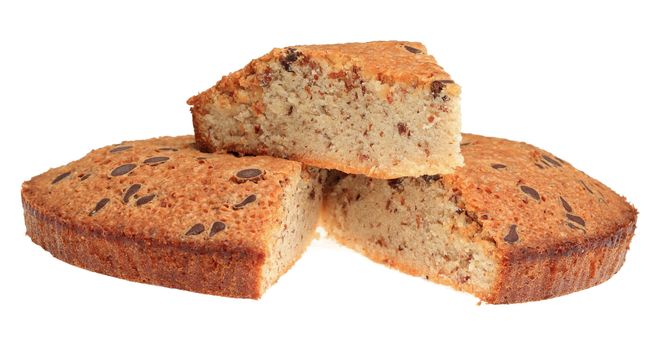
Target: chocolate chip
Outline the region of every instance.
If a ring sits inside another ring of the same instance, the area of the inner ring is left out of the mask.
[[[262,175],[263,171],[259,169],[255,168],[247,168],[249,169],[245,169],[238,171],[235,176],[241,179],[249,179],[256,178]]]
[[[454,81],[450,80],[436,80],[431,83],[431,93],[434,99],[438,98],[440,94],[444,88],[446,84],[450,83],[454,83]]]
[[[99,201],[98,201],[95,207],[92,211],[89,212],[89,216],[93,216],[94,215],[106,206],[110,200],[108,199],[110,198],[103,198]]]
[[[155,194],[151,194],[147,195],[137,199],[136,204],[136,206],[141,206],[148,203],[152,201],[156,196]]]
[[[256,201],[256,195],[254,194],[247,196],[243,201],[237,204],[233,205],[232,209],[237,210],[244,208],[244,206],[253,202]]]
[[[128,203],[128,202],[132,196],[138,192],[141,187],[141,185],[139,184],[133,184],[126,190],[123,196],[123,201],[124,203]]]
[[[542,158],[549,163],[557,167],[561,167],[562,166],[559,162],[552,158],[546,155],[543,155]]]
[[[59,182],[69,176],[72,173],[69,171],[64,173],[63,173],[57,176],[51,183],[51,184],[55,184]]]
[[[564,198],[560,196],[560,201],[562,205],[565,210],[565,211],[569,212],[569,213],[573,211],[571,206],[569,204]]]
[[[515,225],[511,225],[509,229],[508,233],[504,238],[505,241],[509,243],[513,243],[517,241],[519,238],[517,231],[517,226]]]
[[[214,222],[211,228],[209,235],[209,237],[213,237],[216,234],[226,229],[226,224],[220,221],[215,221],[217,222]]]
[[[581,217],[571,214],[566,214],[567,219],[582,226],[585,226],[585,221]]]
[[[581,228],[569,222],[567,222],[567,226],[571,228],[572,229],[579,229]]]
[[[540,200],[540,196],[538,192],[534,189],[530,187],[523,185],[524,186],[520,186],[521,191],[522,191],[537,201]]]
[[[291,63],[295,62],[299,57],[303,55],[302,53],[298,51],[294,48],[287,48],[285,56],[280,59],[280,63],[284,69],[288,72],[293,72],[291,65]]]
[[[89,173],[85,174],[84,174],[78,179],[81,181],[83,181],[89,178],[92,175]]]
[[[411,134],[405,123],[399,122],[397,125],[397,127],[399,135],[405,135],[407,134],[409,136]]]
[[[586,191],[587,191],[592,194],[594,194],[593,192],[584,181],[580,180],[579,181]]]
[[[168,159],[169,161],[169,157],[159,156],[157,157],[155,157],[149,158],[143,161],[145,164],[152,165],[157,165],[167,161]]]
[[[109,151],[111,153],[116,153],[124,151],[132,148],[133,146],[128,145],[126,146],[121,146],[114,148]]]
[[[198,223],[191,227],[185,234],[188,235],[197,235],[203,232],[205,229],[204,225],[200,223]]]
[[[134,169],[136,168],[136,164],[125,164],[116,168],[111,172],[111,176],[119,176],[124,175],[130,172]]]
[[[387,181],[388,185],[393,189],[399,191],[403,191],[404,188],[402,183],[404,179],[402,178],[395,178],[397,179],[392,179]]]
[[[167,147],[162,147],[164,148],[159,148],[158,151],[170,151],[177,152],[178,150],[177,148]]]
[[[419,54],[423,52],[422,51],[416,48],[406,45],[404,45],[404,48],[408,51],[415,54]]]
[[[420,177],[425,180],[428,183],[430,183],[438,181],[442,178],[441,175],[437,174],[433,175],[424,175]]]
[[[490,165],[492,166],[491,167],[497,170],[501,169],[506,168],[506,165],[505,165],[498,163],[494,163]]]

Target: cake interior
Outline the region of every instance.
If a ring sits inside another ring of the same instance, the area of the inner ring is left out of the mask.
[[[300,178],[294,186],[287,186],[281,206],[281,211],[279,223],[269,235],[265,262],[262,268],[262,282],[260,288],[260,295],[273,284],[295,263],[317,235],[316,228],[322,195],[320,181],[323,171],[313,168],[303,172]]]
[[[250,152],[267,153],[275,156],[299,160],[310,165],[328,168],[336,165],[338,169],[352,173],[361,173],[361,169],[377,169],[377,177],[392,178],[391,173],[398,167],[402,176],[416,176],[435,173],[447,173],[462,163],[459,147],[459,97],[451,96],[434,98],[429,88],[417,88],[404,84],[385,84],[378,80],[365,80],[360,76],[356,67],[348,71],[330,71],[328,67],[313,61],[303,64],[296,62],[286,67],[277,61],[269,61],[264,75],[251,69],[247,70],[250,78],[255,74],[263,89],[237,90],[226,104],[217,96],[217,102],[205,108],[209,114],[198,116],[201,126],[200,133],[205,133],[214,149],[228,149],[246,153]]]
[[[475,218],[475,214],[466,212],[460,198],[454,191],[447,189],[434,177],[406,178],[388,181],[355,176],[346,176],[337,183],[325,198],[323,223],[329,235],[341,243],[362,253],[374,261],[386,264],[406,273],[455,287],[481,296],[490,293],[496,277],[498,268],[495,256],[495,243],[491,238],[483,237],[481,226]]]

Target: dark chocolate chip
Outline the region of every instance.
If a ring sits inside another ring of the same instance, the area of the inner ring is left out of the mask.
[[[408,51],[415,54],[419,54],[423,52],[422,51],[416,48],[406,45],[404,45],[404,48]]]
[[[540,196],[538,192],[534,189],[530,187],[523,185],[524,186],[520,186],[521,191],[522,191],[537,201],[540,200]]]
[[[405,123],[399,122],[397,125],[397,127],[399,135],[404,135],[408,134],[409,136],[409,131]]]
[[[436,80],[431,83],[431,93],[434,99],[438,98],[440,94],[444,88],[446,84],[450,83],[454,83],[454,81],[450,80]]]
[[[57,176],[51,183],[51,184],[55,184],[59,182],[69,176],[72,173],[69,171],[64,173],[63,173]]]
[[[244,200],[237,204],[233,205],[232,209],[237,210],[244,208],[244,206],[253,202],[256,201],[256,195],[254,194],[247,196]]]
[[[155,157],[149,158],[143,161],[145,163],[143,164],[153,165],[157,165],[167,161],[168,159],[169,161],[169,157],[159,156],[157,157]]]
[[[581,228],[577,226],[572,223],[568,222],[567,221],[567,226],[571,228],[572,229],[579,229]]]
[[[141,206],[148,203],[152,201],[156,196],[155,194],[151,194],[147,195],[137,199],[136,204],[136,206]]]
[[[404,178],[395,178],[397,179],[392,179],[387,181],[388,185],[393,189],[398,191],[402,191],[403,190],[403,186],[402,181],[403,183]]]
[[[290,47],[291,48],[287,48],[285,56],[280,59],[280,63],[285,70],[289,72],[293,72],[291,65],[291,63],[295,62],[299,57],[303,55],[303,54],[295,49]]]
[[[517,231],[517,226],[515,225],[511,225],[509,229],[508,233],[504,238],[505,241],[509,243],[513,243],[517,241],[519,238]]]
[[[578,216],[571,214],[566,214],[567,219],[582,226],[585,226],[585,223],[584,219]]]
[[[236,176],[241,179],[247,179],[256,178],[262,175],[263,174],[262,170],[254,168],[247,168],[249,169],[244,169],[237,172]]]
[[[128,202],[132,196],[138,192],[141,187],[141,185],[139,184],[133,184],[126,190],[123,196],[123,201],[124,203],[128,203]]]
[[[198,223],[191,227],[185,234],[188,235],[197,235],[203,232],[205,229],[204,225],[200,223]]]
[[[93,216],[94,215],[106,206],[110,200],[108,199],[110,198],[103,198],[99,201],[98,201],[95,207],[92,211],[89,212],[89,216]]]
[[[437,174],[433,175],[424,175],[420,177],[425,180],[428,183],[430,183],[438,181],[442,178],[441,175]]]
[[[78,179],[81,181],[83,181],[89,178],[92,175],[89,173],[85,174],[84,174]]]
[[[136,164],[125,164],[116,168],[111,172],[111,176],[119,176],[124,175],[130,172],[134,169],[136,168]]]
[[[128,145],[126,146],[119,146],[110,150],[109,152],[112,153],[116,153],[124,151],[132,148],[133,146]]]
[[[594,194],[593,192],[584,181],[580,180],[579,181],[586,191],[587,191],[592,194]]]
[[[500,169],[506,168],[506,165],[498,163],[495,163],[491,164],[491,167],[497,170]]]
[[[159,148],[158,151],[170,151],[177,152],[178,150],[177,148],[167,147],[161,147],[163,148]]]
[[[546,155],[543,155],[542,158],[549,163],[557,167],[561,167],[562,166],[559,162],[552,158]]]
[[[560,200],[562,205],[565,210],[566,211],[570,213],[573,211],[571,206],[570,205],[564,198],[560,196]]]
[[[213,237],[216,234],[226,229],[226,224],[220,221],[215,221],[217,222],[214,222],[211,228],[209,235],[209,237]]]

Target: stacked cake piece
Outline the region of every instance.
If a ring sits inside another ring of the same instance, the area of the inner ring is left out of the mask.
[[[219,295],[257,298],[295,262],[313,239],[318,219],[331,237],[375,260],[411,274],[467,291],[490,303],[514,303],[548,298],[587,288],[606,280],[620,269],[633,234],[637,212],[625,199],[556,156],[527,144],[460,133],[460,88],[419,42],[375,42],[335,45],[296,46],[275,50],[220,80],[217,85],[190,99],[195,136],[132,141],[96,150],[80,160],[49,171],[25,183],[22,192],[28,236],[58,258],[81,267],[127,279]]]

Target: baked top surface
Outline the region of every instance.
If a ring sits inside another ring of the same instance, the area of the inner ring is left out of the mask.
[[[355,66],[360,68],[363,76],[392,80],[402,82],[412,82],[419,80],[429,83],[434,80],[451,80],[450,75],[444,71],[442,67],[438,65],[434,57],[428,54],[426,47],[421,42],[397,41],[375,41],[375,42],[322,45],[309,45],[291,46],[298,51],[311,58],[324,60],[334,67]],[[275,49],[274,54],[283,54],[284,49]]]
[[[439,95],[444,88],[447,95],[460,95],[460,87],[451,80],[450,75],[438,64],[434,57],[428,54],[425,46],[419,42],[399,41],[375,41],[375,42],[320,45],[301,45],[282,48],[276,48],[259,58],[252,60],[247,66],[224,77],[213,87],[191,98],[186,102],[204,114],[206,105],[214,102],[214,95],[227,94],[232,100],[237,90],[243,89],[257,92],[269,82],[265,82],[269,61],[279,62],[286,70],[291,71],[294,64],[306,64],[311,65],[316,62],[333,74],[334,79],[339,78],[338,72],[355,70],[356,74],[368,80],[378,80],[385,84],[392,85],[397,83],[430,90],[434,94]]]
[[[49,219],[85,231],[91,231],[121,239],[130,239],[155,244],[169,244],[190,249],[253,249],[264,253],[268,232],[281,222],[281,201],[285,187],[297,183],[301,174],[301,163],[267,157],[238,157],[228,154],[209,154],[195,150],[193,136],[179,136],[126,142],[94,150],[81,159],[50,170],[24,183],[22,190],[23,201],[31,208]]]
[[[608,244],[611,236],[635,224],[637,212],[626,200],[603,184],[580,171],[561,159],[543,150],[525,143],[475,135],[464,134],[462,148],[466,166],[457,169],[456,173],[443,176],[442,181],[460,194],[466,212],[475,213],[475,218],[483,227],[483,233],[489,234],[501,250],[514,252],[515,256],[530,256],[538,254],[565,254],[579,247],[586,248]]]

